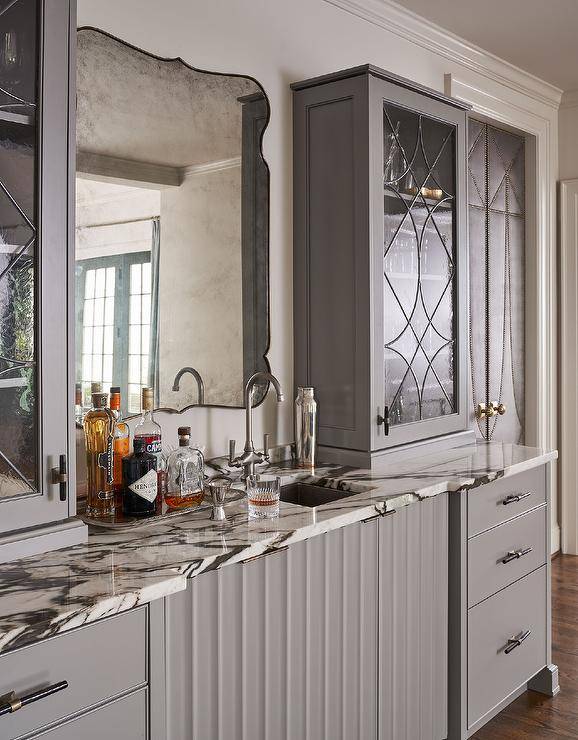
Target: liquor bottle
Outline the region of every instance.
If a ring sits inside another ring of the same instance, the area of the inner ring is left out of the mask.
[[[110,408],[115,418],[114,435],[114,444],[113,487],[115,495],[115,505],[120,507],[122,499],[123,484],[122,461],[129,453],[130,449],[130,433],[128,425],[122,420],[120,387],[110,387]]]
[[[92,409],[85,415],[83,424],[85,436],[87,463],[87,515],[96,518],[105,517],[114,513],[115,506],[113,486],[114,426],[115,420],[113,414],[107,407],[108,393],[93,393],[92,398]]]
[[[164,495],[166,504],[170,508],[184,508],[199,504],[204,500],[204,458],[202,452],[198,449],[190,446],[190,427],[179,427],[178,431],[179,441],[179,447],[171,452],[167,459],[165,489]]]
[[[75,417],[76,423],[82,425],[84,413],[83,402],[82,383],[75,383]]]
[[[145,438],[134,438],[133,453],[123,458],[122,463],[123,485],[123,513],[128,516],[144,517],[155,514],[158,491],[157,466],[157,458],[155,454],[147,452]]]
[[[295,436],[296,458],[298,467],[309,468],[314,468],[315,464],[316,442],[317,414],[317,403],[314,397],[314,388],[310,387],[298,387],[298,393],[295,403]]]
[[[141,421],[136,425],[134,433],[134,439],[144,439],[146,452],[156,455],[157,461],[158,493],[157,505],[159,509],[162,507],[162,495],[164,478],[165,460],[162,450],[162,434],[160,425],[155,422],[153,415],[153,388],[147,387],[142,388],[142,399],[141,403],[142,413]]]

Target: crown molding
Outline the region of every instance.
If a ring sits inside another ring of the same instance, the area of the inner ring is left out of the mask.
[[[327,3],[350,13],[447,59],[456,62],[481,75],[510,89],[528,96],[537,101],[552,108],[558,109],[562,95],[562,90],[448,31],[390,0],[323,0]]]
[[[565,91],[562,96],[560,107],[560,109],[567,109],[578,108],[578,90],[573,90],[569,91]]]
[[[216,161],[198,165],[191,165],[180,169],[181,179],[183,180],[189,177],[241,167],[241,156],[240,156],[228,159]]]

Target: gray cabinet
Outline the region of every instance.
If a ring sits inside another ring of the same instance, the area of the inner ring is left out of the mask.
[[[449,632],[452,637],[449,648],[449,740],[466,740],[527,688],[551,695],[559,692],[557,667],[551,664],[550,539],[550,505],[548,500],[545,465],[468,491],[452,494],[450,500],[450,569]]]
[[[356,740],[441,740],[447,736],[447,495],[443,495],[384,517],[376,517],[254,559],[193,578],[186,591],[166,599],[167,740],[238,740],[245,737],[254,740]]]
[[[466,113],[462,104],[367,65],[292,85],[294,92],[294,290],[295,384],[315,386],[319,401],[319,442],[325,455],[350,450],[349,460],[364,464],[391,447],[467,430],[466,232],[465,227]]]
[[[18,740],[31,737],[46,737],[52,740],[108,737],[135,740],[148,738],[148,694],[151,689],[158,691],[154,682],[149,680],[149,658],[154,658],[154,643],[159,637],[158,631],[151,637],[149,607],[142,607],[124,614],[102,620],[61,635],[0,655],[0,697],[14,692],[17,698],[53,687],[59,689],[11,713],[0,716],[0,737],[4,740]],[[152,740],[159,740],[165,735],[151,733]]]
[[[73,45],[76,25],[73,0],[17,0],[2,9],[2,23],[10,38],[10,54],[3,55],[0,68],[0,331],[0,415],[3,421],[0,437],[0,561],[80,541],[85,537],[85,527],[69,518],[75,513],[74,497],[68,496],[68,488],[74,489],[71,363],[67,341],[69,321],[73,308],[68,290],[73,262],[68,253],[74,249],[69,201],[73,186],[73,167],[70,163],[74,145],[72,82],[75,76]],[[54,481],[52,469],[63,470],[68,467],[68,486]]]

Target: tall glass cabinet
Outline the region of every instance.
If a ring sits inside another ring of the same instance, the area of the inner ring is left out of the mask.
[[[0,0],[0,539],[0,561],[78,542],[84,537],[84,527],[74,517],[75,496],[68,493],[74,482],[74,468],[70,464],[73,431],[70,362],[67,346],[70,304],[70,259],[72,221],[69,212],[71,182],[70,155],[71,108],[70,69],[74,70],[70,40],[76,21],[68,0]]]
[[[294,85],[294,189],[295,383],[316,387],[320,412],[319,440],[324,454],[349,451],[348,460],[364,463],[394,447],[467,433],[467,258],[465,222],[466,108],[463,104],[367,65]]]

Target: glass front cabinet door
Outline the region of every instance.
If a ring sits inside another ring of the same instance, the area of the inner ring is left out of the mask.
[[[69,274],[70,222],[68,209],[69,179],[69,32],[74,21],[67,0],[16,0],[0,3],[0,533],[0,561],[71,543],[82,528],[69,517],[74,513],[74,496],[70,496],[72,435],[70,375],[67,341],[69,302]]]
[[[365,464],[390,448],[467,431],[467,261],[465,212],[466,134],[466,105],[367,65],[294,85],[295,228],[294,233],[295,368],[296,384],[315,386],[319,402],[321,458],[350,451],[349,460]]]

